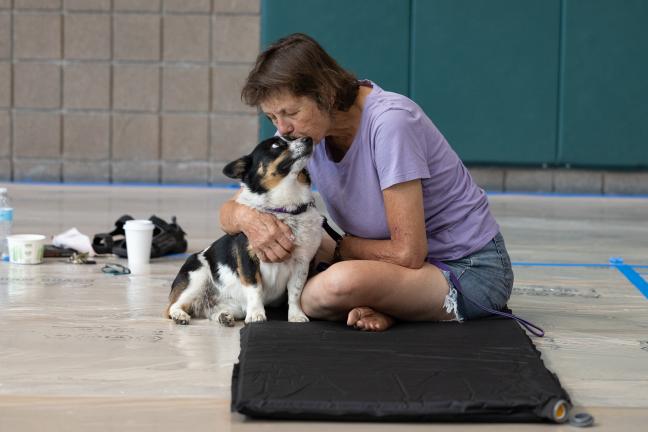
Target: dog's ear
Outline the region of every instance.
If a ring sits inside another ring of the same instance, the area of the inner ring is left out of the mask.
[[[223,169],[223,174],[231,178],[238,179],[242,179],[252,164],[252,160],[250,156],[244,156],[240,158],[227,164]]]

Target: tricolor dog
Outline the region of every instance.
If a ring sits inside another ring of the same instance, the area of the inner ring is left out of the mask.
[[[245,319],[245,323],[266,321],[265,306],[282,299],[287,289],[288,307],[288,320],[292,322],[307,322],[308,318],[301,309],[300,296],[308,275],[309,265],[320,244],[322,236],[322,217],[315,207],[309,175],[305,168],[313,150],[313,141],[309,138],[289,139],[277,136],[263,141],[249,154],[226,165],[222,172],[229,177],[242,180],[241,191],[236,201],[260,211],[271,213],[290,227],[295,238],[293,251],[288,259],[279,263],[261,262],[251,250],[248,239],[243,233],[223,236],[202,252],[192,254],[181,268],[172,285],[166,315],[179,324],[188,324],[192,318],[206,317],[228,326],[234,325],[235,320]]]

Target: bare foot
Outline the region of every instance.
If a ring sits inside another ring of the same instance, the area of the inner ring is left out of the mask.
[[[387,315],[376,311],[368,307],[356,307],[349,312],[347,320],[347,325],[365,331],[382,331],[386,330],[393,325],[394,319]]]

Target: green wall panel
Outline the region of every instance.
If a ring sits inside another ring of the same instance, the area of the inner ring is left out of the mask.
[[[559,0],[412,0],[412,40],[411,97],[423,107],[464,161],[476,163],[513,163],[534,164],[554,161],[556,155],[560,4]]]
[[[303,32],[313,37],[344,67],[353,72],[360,78],[371,79],[385,89],[406,94],[408,90],[409,64],[409,36],[410,2],[406,0],[263,0],[261,4],[261,26],[262,48],[279,38],[295,32]],[[270,123],[264,119],[261,126],[261,136],[267,136],[275,132]]]
[[[648,0],[565,0],[564,7],[565,30],[563,35],[564,63],[562,109],[563,113],[559,157],[561,162],[586,165],[638,167],[648,167]]]
[[[297,30],[312,35],[344,66],[363,78],[370,78],[386,89],[406,94],[421,105],[466,162],[488,164],[566,164],[595,167],[648,168],[648,8],[648,0],[262,0],[262,46]],[[274,128],[264,119],[260,135],[266,136],[274,132]]]

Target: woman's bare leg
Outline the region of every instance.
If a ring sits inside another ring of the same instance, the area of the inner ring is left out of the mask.
[[[333,320],[346,320],[348,324],[364,330],[383,330],[392,325],[394,318],[411,321],[426,321],[455,319],[454,315],[445,311],[443,307],[449,288],[445,277],[439,269],[427,262],[421,269],[411,269],[384,262],[365,260],[351,260],[337,263],[308,281],[302,294],[301,301],[305,313],[313,318]]]

